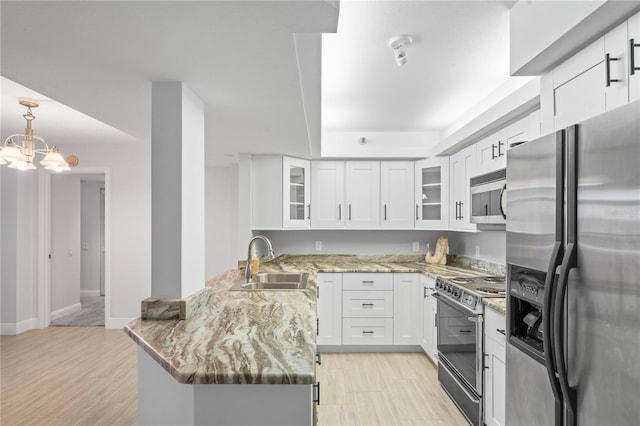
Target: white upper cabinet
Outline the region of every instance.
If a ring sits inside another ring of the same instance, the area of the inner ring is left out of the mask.
[[[629,100],[629,67],[628,62],[629,56],[628,51],[629,45],[627,35],[627,21],[612,30],[604,36],[605,62],[605,110],[607,111],[626,104]]]
[[[380,163],[376,161],[346,161],[346,209],[346,228],[378,228],[380,224]]]
[[[505,129],[503,129],[483,139],[476,143],[477,147],[477,163],[476,174],[482,174],[505,167],[506,165],[506,154]]]
[[[311,205],[311,228],[337,228],[344,227],[345,223],[345,161],[314,161],[311,166],[312,178]]]
[[[283,228],[309,228],[311,211],[310,200],[310,161],[287,157],[283,157],[282,165],[283,169],[282,189],[283,197],[283,204],[282,208],[283,216]]]
[[[640,100],[640,13],[637,13],[628,20],[628,28],[629,64],[629,102],[633,101]]]
[[[425,229],[447,229],[449,225],[449,157],[436,157],[415,162],[415,196],[415,227]]]
[[[469,181],[471,177],[476,175],[476,143],[458,152],[450,157],[450,182],[450,219],[449,223],[451,229],[476,230],[476,225],[470,222],[470,190]]]
[[[414,228],[414,212],[413,208],[414,192],[414,163],[410,161],[383,161],[380,165],[380,171],[381,181],[380,185],[381,201],[381,228]]]
[[[622,23],[557,67],[552,72],[553,94],[547,108],[553,108],[554,129],[560,129],[613,109],[640,98],[640,89],[638,81],[637,59],[640,48],[636,45],[640,36],[640,16],[636,14],[626,21]],[[636,63],[632,72],[631,62]]]

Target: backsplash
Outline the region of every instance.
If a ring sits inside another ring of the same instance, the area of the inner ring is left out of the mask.
[[[479,259],[472,258],[464,256],[457,256],[456,262],[456,266],[459,266],[475,270],[484,272],[495,275],[506,275],[506,269],[505,265],[493,263]]]

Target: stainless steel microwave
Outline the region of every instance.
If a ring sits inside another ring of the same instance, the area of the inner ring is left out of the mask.
[[[506,224],[506,169],[501,169],[496,171],[470,178],[471,214],[471,222],[478,224]]]

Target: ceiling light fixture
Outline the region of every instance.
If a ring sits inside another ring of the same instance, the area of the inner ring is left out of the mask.
[[[389,45],[394,52],[394,56],[398,67],[399,67],[407,63],[406,52],[407,48],[412,45],[413,39],[410,35],[401,35],[390,38]]]
[[[32,113],[31,108],[35,108],[40,105],[32,99],[23,98],[19,98],[19,103],[27,108],[27,112],[23,116],[26,121],[25,133],[15,134],[11,135],[5,139],[4,145],[0,151],[0,164],[5,164],[9,163],[9,168],[13,168],[21,170],[26,170],[37,169],[32,162],[36,153],[44,155],[44,159],[40,162],[47,170],[62,171],[70,170],[69,165],[59,152],[56,146],[49,148],[44,139],[40,136],[33,134],[32,121],[36,118]]]

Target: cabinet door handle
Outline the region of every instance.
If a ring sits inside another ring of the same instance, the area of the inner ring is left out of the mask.
[[[504,156],[504,154],[501,150],[501,147],[504,146],[504,143],[499,141],[498,144],[498,158],[502,156]]]
[[[420,205],[416,204],[416,220],[419,220],[419,206]]]
[[[640,67],[636,67],[635,64],[635,49],[636,47],[640,47],[640,43],[635,43],[634,37],[629,40],[630,47],[629,45],[630,52],[629,50],[630,64],[630,75],[634,75],[636,71],[640,71]]]
[[[321,365],[321,355],[320,353],[316,353],[316,364]]]
[[[316,402],[318,406],[319,404],[320,406],[320,382],[317,382],[317,384],[312,385],[315,390],[316,388],[316,396],[313,400],[313,402]]]
[[[339,204],[339,221],[341,221],[341,204]]]
[[[506,336],[506,331],[503,329],[496,329],[496,331],[505,336]]]
[[[465,204],[461,201],[459,202],[460,204],[460,214],[459,218],[461,221],[464,217],[462,213],[463,211],[463,204]]]
[[[458,210],[459,202],[456,202],[455,205],[455,220],[458,220],[459,216],[458,218]]]
[[[317,333],[316,333],[318,337],[319,335],[319,318],[317,318],[317,325],[316,329]]]
[[[427,287],[425,286],[423,286],[423,298],[427,298],[428,297],[426,293],[427,291]]]
[[[620,82],[620,80],[618,79],[611,79],[610,66],[610,62],[613,61],[617,61],[620,59],[618,58],[610,57],[609,53],[608,52],[605,56],[605,65],[606,83],[606,87],[610,86],[612,82]]]
[[[387,204],[384,204],[384,219],[386,222],[387,218]]]
[[[308,204],[307,209],[308,207],[308,212],[307,219],[310,220],[310,204]]]
[[[352,214],[350,213],[352,213],[351,204],[349,204],[348,209],[349,210],[348,215],[348,220],[351,221]]]
[[[496,145],[494,144],[492,144],[492,160],[497,158],[496,154],[495,156],[495,151]]]

